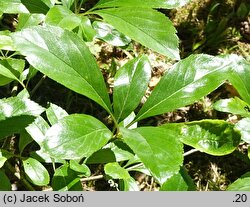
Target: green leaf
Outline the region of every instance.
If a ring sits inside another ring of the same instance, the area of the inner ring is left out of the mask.
[[[42,0],[21,0],[21,3],[28,9],[30,13],[39,13],[46,14],[48,12],[49,8]]]
[[[83,190],[82,187],[80,180],[80,179],[77,175],[77,173],[69,168],[68,164],[65,164],[56,169],[52,181],[52,187],[54,191],[81,191]]]
[[[50,177],[48,172],[44,166],[39,162],[36,160],[32,158],[28,158],[23,160],[22,159],[24,170],[29,180],[34,184],[39,186],[43,186],[48,184],[50,180]]]
[[[1,76],[3,76],[11,80],[14,80],[19,81],[19,79],[7,68],[0,64],[0,82],[3,82],[3,80],[1,80]]]
[[[235,124],[235,129],[239,130],[241,134],[241,139],[248,143],[250,143],[250,118],[245,118],[243,119],[242,119],[238,122]]]
[[[109,24],[103,22],[97,21],[96,21],[93,23],[93,27],[97,32],[96,38],[98,38],[114,46],[123,46],[128,45],[131,41],[131,39],[118,31],[112,26]]]
[[[93,13],[99,15],[116,29],[122,33],[126,35],[132,39],[153,50],[157,52],[167,56],[173,59],[179,59],[178,40],[175,29],[171,21],[163,14],[152,9],[148,8],[121,7],[119,8],[115,8],[93,11]]]
[[[87,165],[83,164],[79,164],[78,162],[74,160],[70,160],[70,169],[71,169],[79,173],[83,174],[83,175],[88,177],[89,176],[91,175],[91,172]]]
[[[109,163],[104,166],[104,169],[105,173],[114,179],[122,179],[124,182],[124,190],[127,191],[139,191],[139,187],[137,185],[135,181],[130,175],[127,170],[123,168],[116,162],[112,163]]]
[[[181,191],[196,190],[196,188],[191,177],[190,177],[186,171],[183,167],[181,167],[180,172],[174,175],[170,178],[161,186],[160,190],[163,191]]]
[[[55,80],[63,85],[76,92],[86,96],[91,99],[97,102],[109,112],[111,111],[111,106],[107,91],[102,74],[100,71],[94,58],[85,44],[77,35],[70,31],[62,29],[58,27],[46,26],[43,27],[39,26],[38,26],[22,30],[21,32],[17,32],[12,35],[17,48],[26,58],[31,65],[41,72],[45,74],[52,79]]]
[[[30,144],[32,141],[33,143],[33,140],[31,136],[24,130],[23,129],[20,133],[19,141],[18,142],[18,146],[20,154],[22,154],[22,153],[26,146]]]
[[[96,36],[96,32],[92,26],[91,22],[89,18],[85,16],[81,16],[81,23],[80,23],[78,31],[78,35],[81,37],[83,37],[84,41],[88,42],[92,42],[95,36]]]
[[[21,13],[29,13],[29,12],[26,7],[22,4],[20,0],[0,0],[0,12],[5,13],[10,13],[14,14]]]
[[[67,116],[68,116],[68,114],[65,110],[58,106],[54,104],[50,103],[50,105],[48,109],[46,110],[46,114],[49,121],[51,125],[55,124],[61,119]]]
[[[0,149],[0,168],[2,168],[5,162],[10,158],[14,156],[14,155],[6,150],[2,149]]]
[[[191,0],[170,0],[172,1],[166,0],[125,0],[100,0],[95,6],[95,8],[117,7],[136,7],[155,8],[162,8],[169,9],[176,8],[182,6],[183,6]]]
[[[222,120],[204,120],[200,121],[189,122],[184,124],[166,124],[165,126],[174,130],[178,131],[178,138],[185,144],[193,147],[197,149],[202,152],[217,156],[221,156],[229,154],[233,152],[238,146],[240,142],[241,137],[239,132],[234,129],[234,125]]]
[[[227,191],[250,191],[250,174],[249,172],[245,174],[240,178],[238,179],[234,182],[228,186]]]
[[[157,127],[143,127],[133,130],[129,130],[124,128],[120,128],[123,138],[125,142],[137,155],[141,160],[145,166],[151,173],[160,184],[163,184],[166,180],[179,171],[181,165],[183,161],[183,146],[181,143],[172,132],[173,131]]]
[[[43,146],[44,150],[52,157],[64,159],[79,159],[83,157],[87,157],[103,147],[108,141],[112,137],[112,133],[110,131],[105,125],[95,118],[91,116],[87,115],[79,114],[73,114],[65,117],[61,119],[47,131],[45,141],[44,139]]]
[[[42,14],[27,14],[21,13],[23,14],[19,14],[17,28],[16,26],[16,31],[19,31],[25,28],[31,27],[32,26],[36,26],[45,20],[45,16]]]
[[[131,114],[136,107],[137,107],[146,91],[151,74],[151,69],[150,64],[146,56],[143,56],[136,58],[129,62],[119,69],[115,76],[114,81],[114,93],[113,91],[114,113],[116,118],[118,122],[124,119]]]
[[[64,6],[66,6],[69,10],[73,4],[75,0],[62,0],[63,7]]]
[[[232,54],[233,55],[228,55],[224,57],[225,61],[230,61],[230,71],[228,72],[229,76],[228,79],[230,82],[238,92],[243,100],[247,102],[250,106],[250,86],[249,82],[250,78],[250,63],[246,60],[243,57]]]
[[[207,55],[192,55],[187,58],[179,62],[173,66],[170,70],[166,72],[149,97],[137,115],[136,121],[152,116],[172,111],[180,107],[182,107],[195,102],[208,94],[214,90],[222,84],[227,78],[224,73],[228,68],[229,63],[220,58]]]
[[[57,6],[52,7],[47,14],[45,20],[46,24],[55,25],[53,26],[58,26],[65,29],[72,30],[81,24],[81,17],[76,15],[70,10],[63,6],[61,6],[57,5]]]
[[[0,185],[0,191],[11,191],[11,184],[8,178],[5,173],[1,170],[0,171],[0,176],[1,180]]]
[[[0,99],[0,138],[4,138],[4,137],[14,133],[17,133],[24,129],[27,125],[34,121],[35,117],[40,115],[44,110],[43,108],[34,102],[28,99],[22,99],[18,97],[11,97],[7,99]]]
[[[237,97],[233,98],[227,99],[224,99],[220,100],[213,104],[213,108],[219,111],[226,112],[239,115],[246,117],[250,117],[250,105],[248,105],[248,104]]]
[[[0,50],[5,50],[14,51],[15,49],[12,38],[9,36],[10,32],[8,31],[0,31]]]

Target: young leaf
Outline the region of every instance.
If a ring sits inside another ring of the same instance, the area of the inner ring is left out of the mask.
[[[39,13],[46,14],[48,12],[49,8],[42,0],[21,0],[21,3],[28,9],[30,13]]]
[[[172,132],[171,130],[167,130],[162,128],[154,127],[143,127],[133,130],[129,130],[124,128],[120,128],[123,138],[125,142],[136,154],[141,160],[145,166],[151,173],[160,184],[163,184],[166,180],[179,171],[181,165],[183,161],[183,146],[181,143]]]
[[[114,81],[114,93],[113,91],[114,113],[116,118],[118,122],[130,115],[133,110],[137,107],[146,91],[151,74],[151,69],[150,64],[146,56],[142,56],[137,58],[136,58],[129,62],[119,69],[115,76]]]
[[[234,182],[228,186],[227,191],[250,191],[250,174],[249,172],[245,174],[240,178],[238,179]]]
[[[116,162],[112,163],[109,163],[105,165],[104,169],[105,173],[114,179],[122,179],[124,182],[124,190],[127,191],[139,191],[139,189],[135,181],[130,175],[127,170],[123,168]]]
[[[155,8],[162,8],[169,9],[176,8],[182,6],[183,6],[191,0],[170,0],[172,1],[166,0],[125,0],[100,0],[95,6],[95,8],[117,7],[136,7]]]
[[[148,8],[121,7],[119,8],[104,9],[93,11],[93,13],[99,15],[106,21],[119,31],[124,34],[145,46],[157,52],[167,56],[173,59],[179,59],[178,40],[175,29],[171,21],[163,14],[152,9]]]
[[[82,187],[80,180],[80,179],[77,175],[77,173],[69,168],[68,164],[65,164],[56,169],[52,181],[52,187],[54,191],[81,191],[83,190]]]
[[[20,132],[23,129],[29,124],[34,121],[35,117],[40,115],[44,110],[43,108],[34,102],[28,99],[22,99],[18,97],[11,97],[7,99],[0,99],[0,139],[11,134]]]
[[[48,184],[50,180],[49,174],[45,167],[39,162],[36,160],[32,158],[22,159],[24,170],[30,181],[34,184],[39,186],[43,186]]]
[[[241,137],[239,132],[234,129],[234,125],[222,120],[204,120],[200,121],[189,122],[184,124],[166,124],[165,127],[169,129],[171,128],[179,133],[177,136],[184,144],[191,146],[203,152],[213,155],[217,156],[221,156],[229,154],[233,152],[238,146],[240,142]]]
[[[59,120],[57,124],[53,125],[47,132],[43,144],[43,149],[52,157],[64,159],[78,159],[89,156],[104,146],[112,136],[112,134],[108,128],[102,123],[98,120],[91,116],[80,114],[73,114],[65,117]]]
[[[21,32],[17,32],[12,35],[17,48],[26,58],[31,65],[41,72],[45,74],[52,79],[55,80],[63,85],[76,92],[86,96],[101,105],[106,110],[111,113],[111,106],[106,87],[102,74],[94,58],[85,44],[77,35],[70,31],[58,27],[50,26],[37,26],[22,30]]]
[[[1,169],[0,171],[0,176],[1,180],[0,185],[0,191],[11,191],[11,184],[8,177],[6,175]]]
[[[224,61],[223,59],[207,55],[192,55],[187,58],[181,61],[176,64],[167,72],[163,76],[137,115],[136,121],[152,116],[172,111],[178,108],[192,103],[208,94],[214,90],[222,84],[227,78],[223,73],[228,69],[228,64],[230,63]]]
[[[29,13],[29,12],[26,7],[22,4],[20,0],[0,0],[0,12],[5,13],[13,14],[22,13]]]
[[[213,104],[213,108],[219,111],[226,112],[239,115],[246,117],[250,117],[250,105],[248,105],[248,104],[237,97],[233,98],[227,99],[224,99],[220,100]]]
[[[103,22],[97,21],[96,20],[93,24],[93,27],[97,32],[96,38],[102,39],[104,41],[114,46],[123,46],[128,45],[131,41],[131,39],[118,31],[112,26],[109,24]]]
[[[243,119],[242,119],[238,122],[235,124],[235,129],[239,130],[241,134],[241,139],[248,143],[250,143],[250,118],[245,118]]]
[[[69,115],[68,114],[65,110],[58,106],[54,104],[50,103],[50,105],[48,109],[46,110],[46,114],[49,121],[51,125],[56,124],[60,119],[65,117]]]
[[[88,42],[92,42],[95,36],[96,36],[96,32],[92,26],[91,22],[89,18],[85,16],[81,16],[81,22],[79,26],[78,35],[84,39],[84,41]]]
[[[228,73],[229,76],[228,79],[240,95],[242,99],[248,103],[250,106],[250,86],[249,82],[250,78],[250,63],[242,57],[235,55],[232,54],[224,57],[225,61],[229,61],[231,62],[230,66],[230,70]]]

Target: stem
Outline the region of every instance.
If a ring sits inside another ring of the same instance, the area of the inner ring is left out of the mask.
[[[36,85],[33,89],[30,94],[30,96],[33,96],[36,91],[40,86],[44,80],[45,80],[47,76],[45,75],[43,75],[43,76]]]
[[[189,151],[188,151],[183,154],[184,157],[199,151],[198,149],[193,149]]]
[[[27,190],[31,191],[35,191],[35,190],[25,178],[20,176],[21,175],[17,174],[15,168],[7,161],[6,160],[5,164],[7,167],[13,174],[18,180],[20,180]]]
[[[89,178],[84,178],[80,179],[81,182],[85,182],[90,181],[102,179],[104,178],[104,175],[96,175],[98,176],[87,177]]]

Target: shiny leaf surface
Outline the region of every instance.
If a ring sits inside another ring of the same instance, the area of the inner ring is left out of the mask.
[[[45,17],[45,15],[41,14],[29,14],[21,13],[23,14],[19,14],[18,22],[17,26],[16,31],[19,31],[25,28],[33,26],[37,26],[40,23],[44,21]]]
[[[101,73],[94,58],[85,44],[77,35],[70,31],[61,29],[62,28],[51,26],[37,26],[22,30],[21,32],[17,32],[12,35],[17,48],[26,58],[31,65],[41,72],[45,74],[52,79],[58,82],[76,92],[86,96],[95,101],[105,108],[109,113],[111,108],[109,98],[102,74]]]
[[[22,4],[20,0],[0,0],[0,12],[5,13],[9,13],[13,14],[20,13],[29,13],[29,12],[26,7]]]
[[[137,107],[146,91],[151,74],[151,67],[148,60],[146,56],[142,56],[134,59],[126,64],[121,68],[117,72],[114,79],[114,89],[113,93],[114,111],[115,116],[118,122],[123,119],[130,115],[133,110]]]
[[[61,119],[67,116],[68,116],[68,114],[65,110],[58,106],[54,104],[50,103],[50,105],[48,109],[46,109],[46,114],[49,121],[51,125],[55,124]]]
[[[238,122],[235,124],[235,129],[239,130],[241,134],[241,139],[248,143],[250,143],[250,118],[245,118],[243,119],[242,119]]]
[[[162,129],[164,128],[148,127],[142,127],[135,130],[129,130],[121,127],[121,132],[124,140],[129,147],[134,151],[141,160],[145,166],[159,183],[162,184],[175,173],[179,172],[180,167],[183,161],[183,156],[182,154],[183,150],[183,146],[181,143],[170,130]]]
[[[105,145],[112,136],[112,134],[108,128],[102,123],[98,120],[93,117],[87,115],[73,114],[65,117],[59,120],[57,124],[53,125],[47,132],[43,144],[43,149],[52,157],[63,159],[78,159],[83,157],[87,157],[95,152]]]
[[[149,97],[137,115],[137,121],[148,117],[172,111],[178,108],[192,103],[198,100],[211,92],[221,85],[226,79],[226,77],[224,74],[228,67],[229,62],[224,61],[223,59],[207,55],[192,55],[187,58],[182,60],[173,66],[170,70],[166,72]]]
[[[116,29],[122,33],[126,35],[132,39],[153,50],[157,52],[167,56],[173,59],[179,59],[178,40],[175,29],[171,21],[163,14],[152,9],[148,8],[135,8],[131,7],[129,8],[123,7],[115,8],[93,11],[93,13],[100,15],[104,20],[110,24]]]

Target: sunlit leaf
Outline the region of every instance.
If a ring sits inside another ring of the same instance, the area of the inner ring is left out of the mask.
[[[227,191],[250,191],[250,174],[249,172],[245,174],[240,178],[238,179],[234,182],[228,186]]]
[[[48,109],[46,109],[46,114],[49,121],[51,125],[55,124],[62,118],[68,116],[68,114],[65,110],[58,106],[54,104],[50,103],[50,105]]]
[[[235,129],[239,130],[241,134],[241,139],[248,143],[250,143],[250,118],[245,118],[243,119],[242,119],[238,122],[235,124]]]

